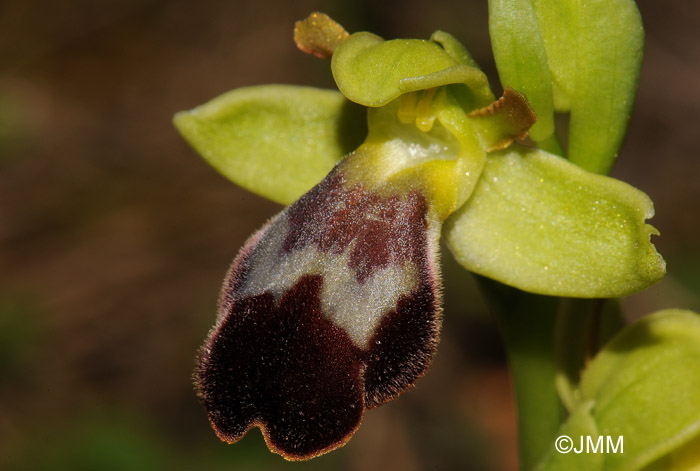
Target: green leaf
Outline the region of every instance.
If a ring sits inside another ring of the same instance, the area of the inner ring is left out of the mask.
[[[681,448],[700,435],[700,335],[700,316],[690,311],[670,309],[658,312],[643,318],[627,327],[601,350],[584,372],[580,388],[583,401],[592,400],[595,404],[592,413],[601,435],[624,436],[624,454],[606,454],[605,470],[638,470],[658,459]],[[676,465],[665,469],[679,469]]]
[[[590,436],[594,444],[616,446],[615,453],[608,447],[605,453],[560,453],[553,447],[536,468],[537,471],[572,470],[630,471],[643,470],[696,470],[700,464],[700,329],[700,316],[690,311],[669,309],[657,312],[628,325],[603,348],[583,372],[580,387],[576,392],[577,402],[571,415],[559,432],[572,438],[574,447],[580,449],[582,436],[584,445]]]
[[[621,181],[587,172],[563,159],[540,150],[514,146],[506,151],[489,154],[480,179],[470,199],[447,220],[444,231],[448,245],[459,262],[467,269],[523,290],[546,295],[580,297],[616,297],[636,292],[659,281],[665,273],[665,263],[649,240],[655,229],[643,222],[654,214],[652,203],[644,193]]]
[[[224,94],[192,110],[176,113],[174,120],[175,125],[188,142],[218,171],[240,186],[281,204],[289,204],[297,199],[322,179],[344,155],[355,149],[362,141],[366,133],[365,109],[347,101],[339,92],[305,87],[282,85],[264,85],[237,89]]]
[[[476,98],[477,107],[486,106],[494,100],[489,88],[486,76],[477,68],[463,64],[464,57],[455,59],[443,47],[432,41],[412,39],[401,39],[385,41],[379,36],[364,31],[352,35],[339,44],[333,55],[331,64],[334,78],[339,89],[348,99],[366,106],[375,107],[382,106],[404,93],[458,83],[465,84]],[[441,36],[442,41],[449,44],[448,48],[452,54],[462,54],[457,52],[453,41]]]
[[[643,30],[639,13],[633,0],[595,0],[584,2],[573,0],[489,0],[490,26],[494,54],[503,86],[510,86],[526,95],[532,104],[541,121],[532,128],[531,135],[538,143],[549,144],[548,138],[553,137],[553,111],[571,111],[568,153],[570,159],[587,170],[604,174],[610,170],[625,135],[637,87],[643,51]]]

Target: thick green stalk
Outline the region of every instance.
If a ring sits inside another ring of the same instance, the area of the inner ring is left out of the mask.
[[[554,352],[557,370],[556,388],[562,401],[569,412],[573,411],[577,399],[573,394],[580,380],[580,375],[589,360],[593,358],[601,347],[620,330],[625,326],[620,310],[619,301],[612,299],[586,299],[562,298],[560,303],[555,327]]]
[[[554,356],[554,348],[555,330],[559,298],[536,295],[517,290],[487,279],[481,278],[480,283],[489,305],[498,321],[507,353],[514,388],[517,410],[520,471],[531,471],[547,452],[552,448],[560,426],[565,417],[564,411],[555,388],[555,382],[557,365]]]

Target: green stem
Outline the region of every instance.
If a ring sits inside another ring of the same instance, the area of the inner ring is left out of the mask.
[[[554,342],[557,371],[556,385],[560,398],[570,413],[575,407],[576,403],[575,390],[580,378],[580,373],[590,355],[594,352],[595,332],[602,307],[602,300],[562,298],[560,303],[555,330],[555,338]]]
[[[555,386],[556,370],[557,366],[554,356],[555,330],[558,306],[558,298],[535,295],[517,290],[486,279],[480,279],[482,289],[492,310],[498,321],[506,349],[514,387],[517,410],[520,471],[531,471],[547,452],[552,448],[560,426],[565,416]]]

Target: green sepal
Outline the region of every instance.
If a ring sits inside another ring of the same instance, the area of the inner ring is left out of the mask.
[[[493,101],[493,96],[489,88],[485,74],[478,68],[459,62],[437,43],[432,41],[412,39],[401,39],[385,41],[379,36],[366,32],[360,32],[352,35],[340,43],[334,52],[331,65],[334,78],[340,91],[350,100],[366,106],[375,107],[383,106],[404,93],[432,88],[450,84],[464,84],[475,97],[478,107],[485,106]],[[439,35],[443,42],[448,41],[450,50],[454,54],[459,54],[453,41]],[[465,60],[462,55],[460,61]]]
[[[177,113],[173,121],[181,134],[213,167],[230,180],[248,190],[276,202],[286,205],[296,200],[321,180],[343,156],[356,148],[362,141],[366,133],[366,109],[348,101],[342,94],[335,91],[288,85],[266,85],[241,88],[228,92],[192,110]]]
[[[596,0],[585,2],[574,0],[489,0],[491,38],[495,57],[502,83],[524,93],[532,104],[540,120],[530,132],[532,138],[544,147],[554,138],[553,111],[570,111],[568,158],[583,168],[598,173],[608,173],[616,157],[626,131],[637,88],[643,51],[643,30],[639,13],[633,0]]]
[[[624,182],[587,172],[566,160],[540,150],[513,146],[508,150],[489,154],[479,181],[470,199],[447,220],[444,231],[448,245],[459,262],[469,270],[523,290],[544,295],[579,297],[618,297],[638,291],[659,281],[665,275],[665,263],[648,239],[657,231],[643,221],[653,215],[653,206],[648,196]]]

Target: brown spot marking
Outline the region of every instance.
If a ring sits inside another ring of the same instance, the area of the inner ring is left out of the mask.
[[[350,253],[350,267],[354,270],[357,281],[363,283],[378,270],[393,265],[401,265],[410,260],[416,262],[425,257],[427,248],[417,241],[424,241],[426,226],[427,203],[423,195],[415,191],[404,198],[398,195],[383,198],[358,184],[346,190],[343,174],[336,168],[327,178],[287,209],[289,232],[283,244],[283,252],[288,252],[300,249],[308,245],[314,245],[321,251],[339,254],[345,251],[351,242],[356,241]]]

